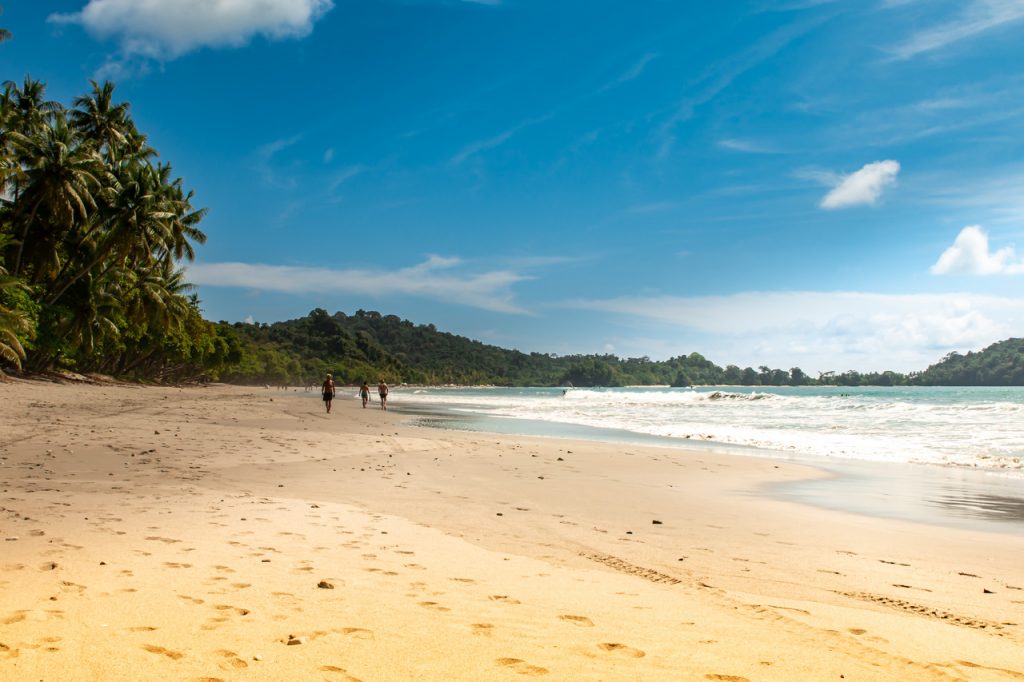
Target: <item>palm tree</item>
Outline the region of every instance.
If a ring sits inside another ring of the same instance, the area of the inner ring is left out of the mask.
[[[8,308],[0,303],[0,358],[20,368],[26,356],[25,350],[18,335],[25,335],[30,331],[31,325],[25,314],[18,310]],[[24,284],[19,280],[9,275],[4,268],[0,266],[0,294],[6,291],[25,290]],[[9,239],[8,235],[0,234],[0,251]],[[4,296],[0,296],[1,302]]]
[[[34,80],[30,76],[26,76],[21,86],[14,81],[7,81],[2,85],[10,98],[15,110],[15,120],[19,130],[26,134],[31,134],[37,130],[57,112],[64,109],[59,103],[45,100],[45,94],[46,86],[42,82]]]
[[[92,193],[99,188],[103,167],[98,155],[90,144],[83,142],[62,111],[52,114],[52,123],[42,125],[34,136],[12,131],[10,137],[20,169],[12,221],[21,229],[12,274],[19,277],[26,265],[31,264],[34,270],[28,278],[30,284],[56,277],[60,270],[60,246],[66,235],[74,229],[77,223],[84,223],[97,205]]]
[[[115,149],[123,147],[127,141],[128,128],[132,125],[128,113],[130,104],[126,103],[114,104],[112,100],[115,85],[105,80],[101,86],[95,80],[91,80],[92,94],[74,98],[75,109],[70,112],[71,121],[86,138],[93,140],[98,150],[106,150],[112,157]]]
[[[19,311],[10,309],[0,304],[0,357],[20,369],[22,361],[27,357],[18,335],[27,333],[31,328],[28,319]],[[6,274],[6,271],[0,268],[0,292],[18,288],[24,288],[23,284],[17,279]]]

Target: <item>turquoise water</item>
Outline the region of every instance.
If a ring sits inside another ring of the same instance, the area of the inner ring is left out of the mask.
[[[505,432],[530,433],[558,431],[558,425],[595,428],[682,443],[700,442],[752,451],[768,456],[921,464],[977,469],[1024,477],[1024,387],[865,387],[703,387],[694,389],[644,388],[599,389],[501,388],[435,388],[397,389],[391,399],[397,408],[437,411],[509,424]]]

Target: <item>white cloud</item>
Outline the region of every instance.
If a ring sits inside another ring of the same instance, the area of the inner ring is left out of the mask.
[[[294,294],[312,292],[366,296],[408,295],[504,313],[527,314],[526,310],[515,303],[510,287],[531,277],[504,270],[476,273],[450,273],[463,263],[460,259],[432,256],[418,265],[396,270],[338,269],[229,262],[190,265],[187,269],[187,278],[197,285],[247,288],[262,291],[274,291]]]
[[[250,325],[254,325],[255,323],[254,317],[250,314],[244,318],[243,323]]]
[[[797,365],[808,371],[844,370],[853,368],[863,371],[891,369],[899,371],[922,370],[950,351],[978,349],[1000,339],[1021,335],[1024,330],[1024,299],[970,294],[883,294],[860,292],[748,292],[725,296],[680,297],[676,296],[633,297],[565,302],[564,307],[620,314],[639,333],[641,321],[672,327],[675,349],[683,342],[718,362],[754,366],[761,364],[787,368]]]
[[[956,274],[986,275],[1003,274],[1009,275],[1024,274],[1024,259],[1018,259],[1013,247],[1007,246],[993,253],[989,249],[988,235],[977,224],[963,228],[952,245],[943,252],[936,263],[931,267],[930,272],[935,275]]]
[[[324,151],[323,157],[323,163],[330,163],[333,159],[335,154],[335,150],[333,148],[329,148]]]
[[[257,34],[272,39],[299,38],[309,34],[315,22],[334,6],[331,0],[90,0],[81,11],[69,14],[51,14],[48,20],[55,23],[79,24],[92,34],[102,39],[115,38],[120,42],[123,55],[160,59],[171,59],[204,47],[236,47],[245,45]]]
[[[924,53],[935,51],[957,42],[978,36],[989,31],[1001,28],[1008,24],[1024,19],[1024,3],[1019,0],[972,0],[961,5],[964,9],[957,17],[950,21],[926,28],[915,33],[902,43],[891,49],[894,59],[908,59]],[[890,3],[890,5],[904,5],[908,2]]]
[[[900,164],[893,160],[884,160],[867,164],[857,171],[843,178],[820,202],[821,207],[827,209],[836,209],[865,204],[873,204],[878,200],[884,189],[893,183],[900,170]]]

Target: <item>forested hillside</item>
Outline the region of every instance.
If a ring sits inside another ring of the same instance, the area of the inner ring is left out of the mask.
[[[484,384],[526,386],[576,385],[581,386],[732,384],[761,385],[804,385],[818,382],[798,368],[789,369],[720,367],[696,352],[655,362],[646,357],[622,359],[612,355],[579,355],[561,356],[504,349],[438,330],[432,325],[417,325],[395,316],[360,310],[351,315],[316,309],[304,318],[270,324],[219,323],[222,336],[236,335],[240,341],[242,361],[221,373],[224,380],[248,383],[317,383],[329,371],[341,383],[355,383],[383,378],[391,383],[454,384]],[[828,378],[847,385],[881,376],[849,373]]]
[[[1024,386],[1024,338],[1011,338],[994,344],[978,352],[969,352],[965,355],[953,352],[914,378],[914,383],[922,385],[995,386]]]

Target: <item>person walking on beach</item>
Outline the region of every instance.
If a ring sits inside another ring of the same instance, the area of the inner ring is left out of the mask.
[[[368,386],[367,382],[364,381],[360,389],[359,393],[362,400],[362,405],[364,409],[365,409],[369,400],[370,394],[370,390]]]
[[[331,374],[327,374],[322,386],[322,390],[323,400],[325,404],[328,415],[331,411],[332,400],[335,394],[335,386]]]
[[[381,410],[387,410],[387,398],[389,390],[387,384],[381,378],[378,388],[378,393],[380,398],[381,406]]]

